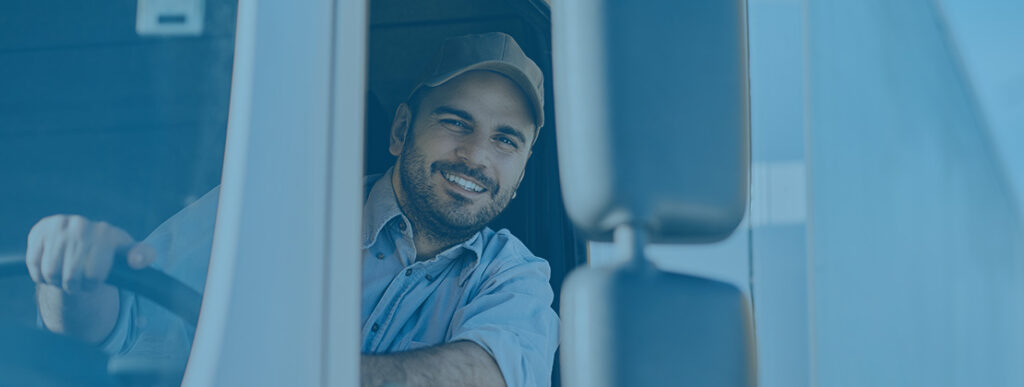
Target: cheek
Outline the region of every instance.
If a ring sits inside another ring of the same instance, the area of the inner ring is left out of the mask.
[[[435,140],[428,138],[423,138],[429,136],[429,134],[424,134],[426,135],[416,137],[413,144],[409,144],[412,146],[411,150],[428,163],[437,160],[439,145]]]
[[[503,186],[508,187],[508,189],[515,189],[517,185],[520,181],[520,177],[524,175],[526,163],[526,159],[521,157],[516,157],[509,160],[505,160],[502,164],[499,170],[499,178]]]
[[[445,135],[442,133],[432,133],[428,132],[423,136],[422,141],[418,141],[420,152],[430,159],[442,159],[453,153],[459,144],[449,136]]]

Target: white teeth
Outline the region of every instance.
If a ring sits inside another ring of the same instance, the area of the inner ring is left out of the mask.
[[[456,184],[465,189],[469,191],[479,193],[484,191],[484,188],[470,181],[457,176],[446,174],[448,173],[442,173],[442,176],[449,181]]]

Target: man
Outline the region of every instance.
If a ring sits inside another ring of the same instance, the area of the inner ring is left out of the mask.
[[[548,385],[557,342],[557,317],[550,307],[553,298],[547,262],[535,256],[507,230],[495,232],[485,226],[509,204],[523,178],[532,147],[543,124],[543,74],[509,35],[498,33],[449,38],[424,81],[414,89],[408,101],[397,108],[390,130],[390,153],[397,157],[395,166],[382,176],[368,177],[363,219],[362,350],[361,374],[364,385]],[[155,266],[202,290],[210,248],[217,195],[216,189],[164,223],[140,244],[116,227],[75,216],[58,215],[42,219],[29,234],[26,262],[37,286],[41,320],[48,329],[89,340],[114,353],[174,351],[170,356],[186,356],[192,333],[163,310],[103,284],[116,252],[124,251],[131,267]]]

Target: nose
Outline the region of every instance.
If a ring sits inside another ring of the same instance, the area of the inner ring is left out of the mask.
[[[475,132],[473,135],[467,136],[459,143],[455,150],[455,156],[460,160],[465,162],[474,168],[483,168],[486,164],[486,156],[485,145],[486,137]]]

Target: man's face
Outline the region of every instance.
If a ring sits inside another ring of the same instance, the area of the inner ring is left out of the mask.
[[[485,226],[507,206],[522,179],[536,130],[529,104],[522,92],[512,81],[496,73],[484,71],[470,71],[428,92],[421,101],[408,130],[402,133],[403,107],[399,108],[392,130],[390,153],[398,157],[396,173],[400,179],[395,189],[404,212],[436,236],[455,239],[467,238]]]

